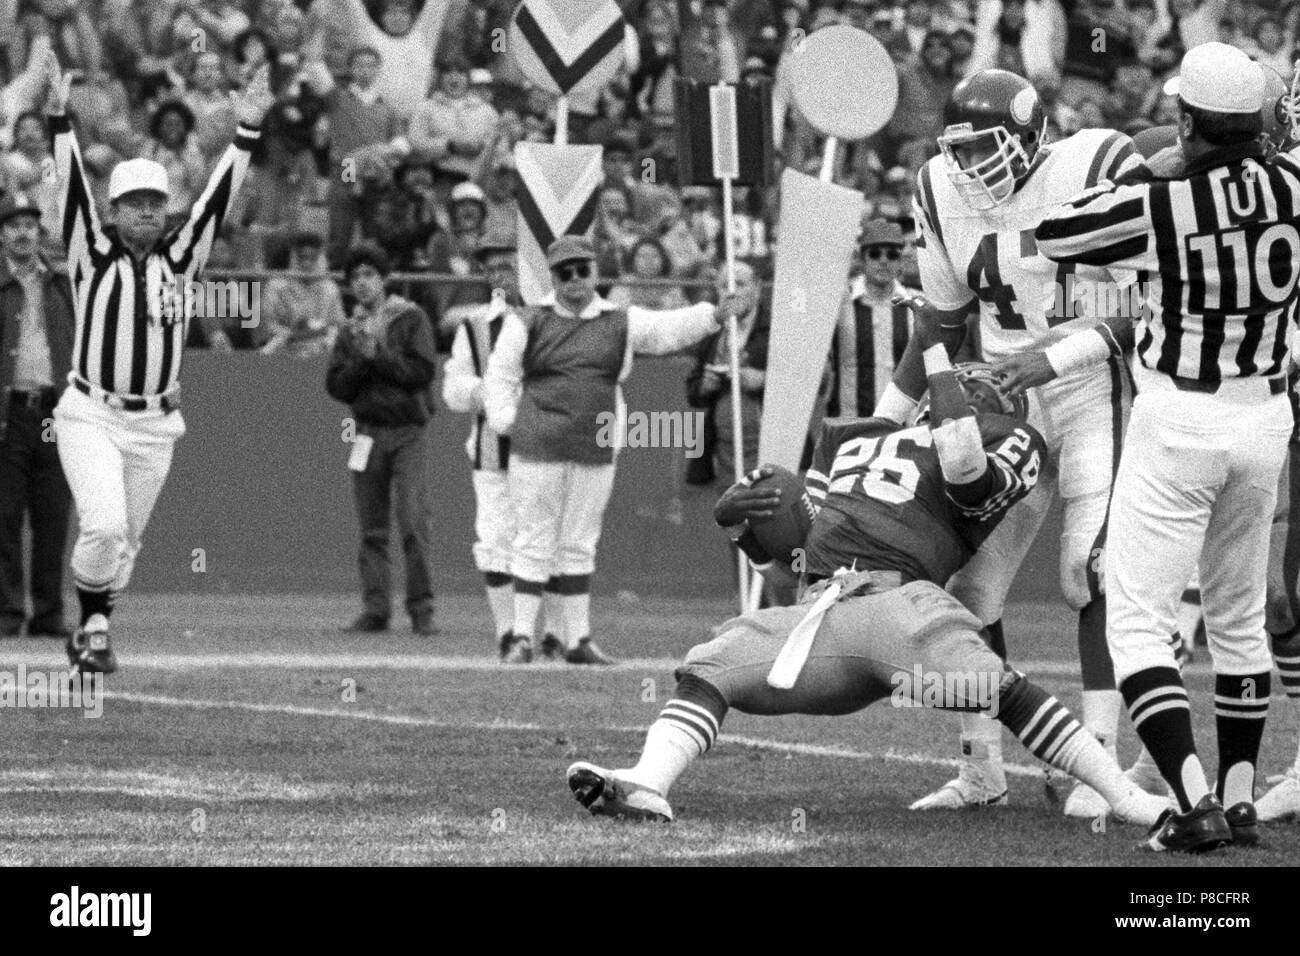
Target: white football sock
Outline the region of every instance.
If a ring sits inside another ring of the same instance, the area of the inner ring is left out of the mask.
[[[1085,728],[1096,737],[1113,761],[1117,761],[1117,739],[1119,716],[1124,702],[1118,690],[1083,690],[1082,695],[1082,722]]]
[[[546,590],[543,594],[543,618],[538,629],[541,634],[553,634],[563,645],[567,644],[565,637],[566,632],[563,596],[557,592]]]
[[[578,594],[562,595],[564,629],[565,633],[562,637],[566,649],[574,649],[582,639],[590,636],[589,612],[590,608],[590,594],[585,592]]]
[[[516,590],[514,596],[514,619],[512,629],[516,637],[525,637],[532,639],[535,625],[542,602],[541,594],[527,593],[521,592]]]
[[[961,727],[962,753],[974,760],[994,764],[1000,768],[1002,763],[1002,724],[977,713],[962,713],[960,717]]]
[[[1210,790],[1203,767],[1197,755],[1189,754],[1181,767],[1181,781],[1190,806],[1194,807]]]
[[[1254,764],[1243,761],[1230,766],[1224,778],[1224,791],[1222,801],[1224,808],[1232,807],[1239,803],[1254,803],[1254,790],[1255,768]]]
[[[620,775],[631,781],[647,787],[664,796],[679,777],[702,752],[698,740],[679,724],[669,719],[659,718],[652,725],[648,732],[641,758],[635,766]]]
[[[498,586],[486,586],[485,589],[497,636],[499,639],[512,629],[514,609],[514,596],[512,583]]]

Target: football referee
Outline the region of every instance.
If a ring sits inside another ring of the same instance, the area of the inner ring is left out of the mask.
[[[69,385],[53,412],[59,456],[77,508],[80,530],[70,562],[80,604],[80,625],[66,646],[74,669],[112,673],[117,665],[109,640],[108,622],[115,596],[127,585],[149,516],[169,471],[174,443],[185,431],[179,408],[179,380],[183,346],[194,303],[193,288],[232,199],[245,176],[261,120],[272,102],[264,66],[233,102],[239,123],[233,143],[219,159],[208,183],[184,222],[171,231],[163,230],[169,185],[165,167],[148,159],[131,159],[116,165],[110,176],[108,196],[113,225],[101,225],[66,108],[70,84],[52,50],[46,59],[47,107],[57,176],[58,220],[67,254],[75,314],[75,334]]]
[[[1035,232],[1040,251],[1055,261],[1137,269],[1147,297],[1136,333],[1136,398],[1112,497],[1105,568],[1108,596],[1108,638],[1119,685],[1133,723],[1180,803],[1152,830],[1151,849],[1194,851],[1258,841],[1253,793],[1256,762],[1270,694],[1271,661],[1264,630],[1265,585],[1271,520],[1291,423],[1285,380],[1300,268],[1300,164],[1287,155],[1265,164],[1259,139],[1264,81],[1260,68],[1238,48],[1210,42],[1187,51],[1176,83],[1180,109],[1179,142],[1155,154],[1144,165],[1083,194],[1048,216]],[[1205,621],[1214,668],[1219,764],[1216,787],[1211,793],[1194,744],[1188,699],[1171,645],[1180,596],[1203,551],[1201,578]],[[1129,326],[1103,326],[1077,334],[1040,353],[1053,374],[1064,374],[1119,351]]]

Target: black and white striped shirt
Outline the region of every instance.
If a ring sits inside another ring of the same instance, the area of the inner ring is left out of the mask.
[[[58,182],[58,209],[76,310],[76,329],[73,356],[73,372],[93,385],[121,395],[146,396],[168,392],[179,380],[183,343],[197,297],[187,293],[200,274],[230,204],[246,175],[251,149],[260,132],[240,124],[233,143],[220,158],[207,185],[180,228],[166,234],[144,261],[137,261],[115,233],[102,229],[70,122],[66,116],[49,117]]]
[[[1211,382],[1233,377],[1278,376],[1286,370],[1291,336],[1298,316],[1300,266],[1300,163],[1288,155],[1265,164],[1255,143],[1217,150],[1188,165],[1182,179],[1154,180],[1145,166],[1087,191],[1049,215],[1034,233],[1040,252],[1052,260],[1137,269],[1139,283],[1146,283],[1146,304],[1138,332],[1137,353],[1144,366],[1171,375]]]

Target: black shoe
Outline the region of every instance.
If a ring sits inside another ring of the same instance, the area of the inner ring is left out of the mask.
[[[508,664],[528,664],[532,662],[533,654],[531,639],[526,636],[517,636],[509,632],[501,638],[500,651],[502,662]]]
[[[428,637],[439,635],[440,631],[435,622],[433,611],[430,610],[419,614],[412,618],[412,631],[419,636]]]
[[[74,632],[72,628],[61,622],[29,622],[27,630],[28,637],[32,638],[67,639],[72,636]]]
[[[1218,798],[1212,793],[1208,793],[1200,800],[1195,807],[1184,813],[1177,813],[1171,809],[1164,812],[1150,830],[1147,846],[1158,853],[1165,851],[1199,853],[1212,851],[1233,842],[1233,834]]]
[[[543,660],[554,661],[559,661],[564,659],[565,655],[565,650],[562,644],[554,634],[548,633],[544,635],[540,648],[540,655]]]
[[[611,665],[616,662],[604,654],[589,636],[580,640],[576,647],[567,651],[563,657],[567,663],[581,665]]]
[[[388,631],[388,619],[367,613],[363,613],[348,625],[342,627],[341,631],[345,633],[379,633]]]
[[[83,674],[90,673],[112,674],[118,669],[107,630],[97,627],[93,629],[83,628],[70,635],[65,646],[73,671]],[[95,615],[88,624],[94,623]]]
[[[1237,846],[1252,847],[1258,844],[1260,836],[1254,804],[1242,802],[1227,809],[1224,814],[1232,834],[1232,843]]]

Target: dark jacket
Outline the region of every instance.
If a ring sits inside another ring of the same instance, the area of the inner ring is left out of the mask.
[[[367,357],[358,349],[355,325],[351,323],[342,330],[333,348],[327,374],[327,390],[332,397],[350,406],[359,424],[386,427],[426,423],[434,412],[433,385],[436,371],[437,355],[432,328],[427,314],[412,302],[390,295],[380,307],[392,314],[375,356]]]
[[[75,328],[75,315],[70,284],[66,272],[54,267],[42,256],[41,261],[46,266],[44,296],[44,314],[46,333],[50,350],[53,385],[58,395],[65,388],[71,365]],[[9,396],[15,372],[18,344],[25,298],[22,286],[9,270],[7,258],[0,252],[0,439],[8,422]]]
[[[701,341],[695,350],[695,364],[686,381],[687,400],[690,407],[707,409],[703,432],[703,454],[688,460],[686,479],[690,485],[709,485],[715,480],[713,455],[718,439],[718,426],[715,415],[715,407],[720,393],[709,396],[702,395],[700,388],[706,365],[715,361],[721,342],[725,349],[727,332],[725,328]],[[766,371],[768,359],[771,317],[767,302],[761,299],[754,325],[740,355],[740,366]],[[724,378],[723,389],[730,390],[730,378]]]

